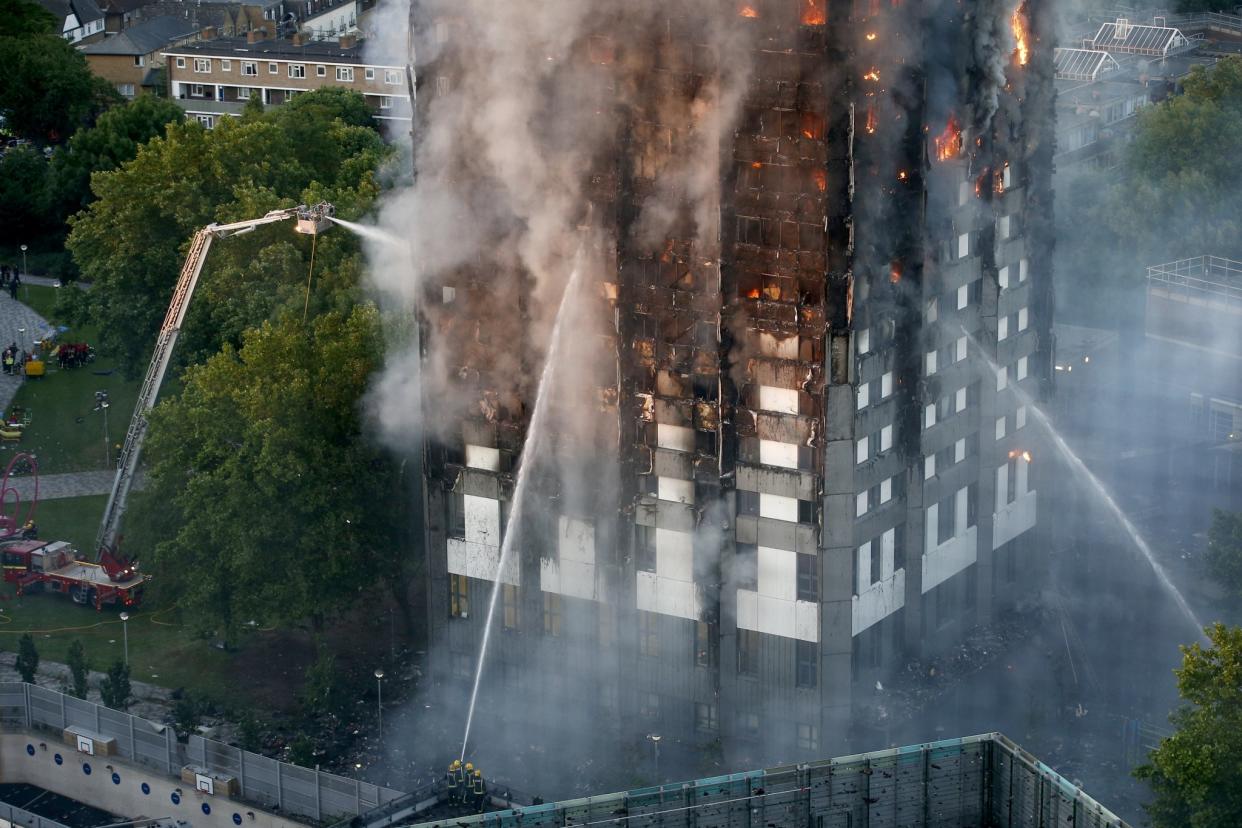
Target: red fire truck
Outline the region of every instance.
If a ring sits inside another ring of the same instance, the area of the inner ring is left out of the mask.
[[[73,546],[65,541],[17,540],[5,542],[0,550],[6,581],[16,584],[19,596],[44,590],[69,596],[77,603],[100,610],[106,605],[135,606],[140,602],[147,577],[138,573],[135,565],[125,564],[106,551],[98,564],[80,560]]]

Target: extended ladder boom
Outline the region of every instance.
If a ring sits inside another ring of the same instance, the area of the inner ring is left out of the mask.
[[[297,232],[314,235],[325,230],[334,211],[331,205],[323,203],[310,208],[304,206],[272,211],[259,219],[225,224],[210,224],[195,233],[158,336],[153,355],[142,384],[117,466],[117,470],[96,541],[96,560],[115,546],[121,521],[139,461],[148,423],[147,418],[156,401],[207,254],[214,239],[249,232],[262,225],[297,218]]]

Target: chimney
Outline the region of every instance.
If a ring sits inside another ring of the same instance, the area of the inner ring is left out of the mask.
[[[341,49],[351,49],[357,46],[357,36],[353,34],[345,34],[340,36],[339,41],[339,45]]]
[[[292,45],[296,46],[302,46],[306,41],[306,36],[300,31],[295,31],[290,38]]]
[[[1153,18],[1153,25],[1156,27],[1162,28],[1166,27],[1166,18],[1162,16],[1157,16]]]
[[[200,33],[201,40],[206,41],[214,40],[217,36],[217,30],[215,26],[210,25],[203,28]]]
[[[266,39],[267,35],[266,30],[259,28],[261,29],[252,29],[247,34],[247,44],[253,44]]]

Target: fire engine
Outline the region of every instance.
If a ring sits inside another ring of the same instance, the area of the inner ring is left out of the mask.
[[[3,562],[5,580],[16,584],[18,596],[44,591],[67,595],[77,603],[100,610],[106,605],[136,606],[141,600],[147,577],[137,572],[136,565],[125,563],[109,553],[102,555],[99,564],[78,559],[77,550],[68,542],[31,539],[5,542],[0,552]]]

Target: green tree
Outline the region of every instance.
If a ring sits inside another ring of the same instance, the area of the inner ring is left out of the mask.
[[[0,0],[0,38],[9,37],[24,37],[34,35],[56,34],[60,23],[55,16],[30,0]]]
[[[384,358],[379,313],[373,305],[363,304],[348,310],[328,310],[304,324],[297,312],[247,332],[240,352],[227,345],[221,353],[186,371],[182,394],[159,405],[152,416],[148,449],[156,490],[177,493],[170,498],[180,518],[176,534],[155,544],[152,567],[162,585],[188,616],[223,629],[226,640],[235,640],[240,624],[252,619],[281,625],[309,619],[318,630],[326,616],[357,601],[360,592],[383,581],[399,589],[403,556],[399,533],[403,496],[399,464],[365,437],[360,404],[372,373]]]
[[[307,671],[305,681],[301,691],[302,704],[311,712],[317,714],[342,715],[350,699],[344,676],[338,666],[335,658],[327,648],[321,646],[317,659]]]
[[[1212,525],[1209,530],[1206,563],[1210,574],[1226,591],[1232,599],[1242,598],[1242,513],[1219,510],[1214,510]]]
[[[211,222],[256,218],[273,209],[328,199],[344,217],[357,217],[368,209],[378,192],[374,173],[388,152],[375,130],[346,123],[329,104],[353,98],[336,94],[339,90],[318,90],[297,97],[303,107],[298,118],[279,109],[243,119],[225,119],[210,133],[195,122],[170,123],[165,137],[152,139],[116,171],[97,173],[91,181],[96,200],[73,220],[68,244],[82,272],[95,285],[88,298],[91,320],[100,326],[102,347],[119,356],[128,373],[138,373],[162,319],[192,233]],[[179,348],[181,362],[197,362],[218,351],[224,341],[239,347],[241,332],[284,309],[302,309],[312,241],[292,234],[289,224],[277,224],[216,244],[208,258]],[[329,233],[317,243],[315,266],[316,296],[341,308],[355,301],[360,261],[357,241],[342,233]],[[335,298],[330,291],[342,287],[349,295]],[[322,97],[328,104],[311,106]]]
[[[121,660],[117,660],[109,668],[104,678],[100,683],[100,694],[104,705],[110,708],[123,711],[128,707],[132,691],[130,676],[130,667]]]
[[[48,164],[42,153],[26,145],[8,150],[0,159],[0,214],[6,217],[0,224],[0,239],[14,243],[43,235],[51,225],[48,214]]]
[[[89,688],[89,666],[81,640],[75,639],[69,646],[66,658],[66,664],[70,671],[71,683],[68,689],[69,694],[81,699],[86,699]]]
[[[316,763],[315,757],[316,751],[314,742],[305,734],[299,734],[289,745],[287,758],[290,763],[309,768],[313,768]]]
[[[246,710],[239,718],[237,722],[236,740],[237,746],[244,750],[257,753],[261,751],[263,739],[263,728],[258,718],[252,710]]]
[[[194,733],[200,723],[203,711],[203,706],[197,697],[186,691],[174,703],[172,711],[175,729],[179,738],[184,740]]]
[[[1163,261],[1208,253],[1242,259],[1242,169],[1233,161],[1242,155],[1242,57],[1230,56],[1208,69],[1197,66],[1183,82],[1184,92],[1140,113],[1134,137],[1126,152],[1120,184],[1112,191],[1108,215],[1124,246],[1134,250],[1140,261]]]
[[[8,131],[42,145],[65,140],[78,128],[88,123],[105,108],[122,100],[111,84],[91,73],[82,54],[60,36],[48,34],[0,37],[0,54],[5,55],[4,83],[0,84],[0,112]]]
[[[1183,665],[1176,672],[1180,696],[1188,704],[1170,717],[1177,730],[1150,753],[1149,763],[1136,769],[1136,775],[1150,782],[1155,799],[1146,807],[1153,828],[1235,828],[1242,823],[1242,629],[1217,623],[1207,630],[1210,646],[1198,644],[1183,648]]]
[[[35,643],[31,635],[27,633],[22,636],[19,642],[19,650],[16,658],[15,666],[25,683],[34,683],[40,659]]]
[[[86,206],[91,200],[90,180],[93,173],[113,170],[135,157],[140,146],[155,137],[164,135],[168,124],[183,120],[185,114],[176,103],[150,95],[142,95],[129,102],[104,112],[93,127],[79,130],[51,159],[50,188],[56,214],[62,219]]]

